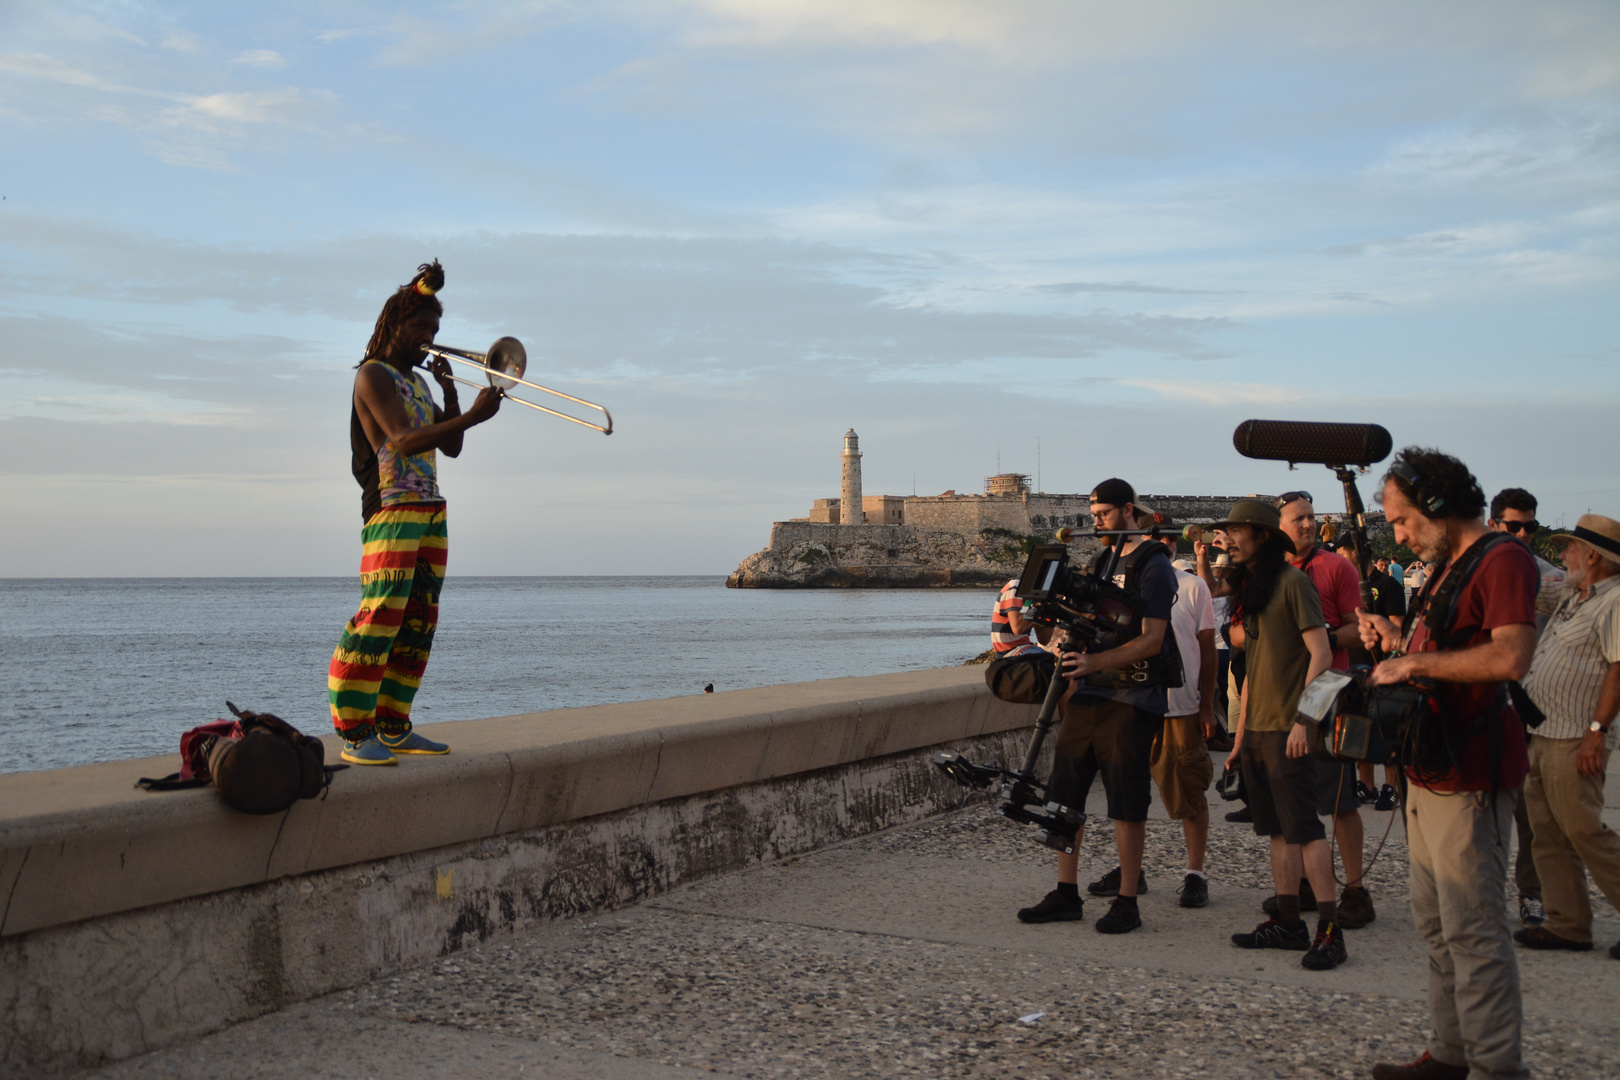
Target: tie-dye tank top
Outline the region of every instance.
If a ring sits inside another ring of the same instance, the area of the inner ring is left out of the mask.
[[[398,454],[385,445],[373,451],[355,412],[351,418],[352,471],[362,487],[362,516],[366,521],[383,507],[434,501],[441,499],[436,480],[436,450],[413,455]],[[391,365],[378,360],[367,360],[382,366],[392,378],[412,428],[420,428],[435,423],[435,406],[424,380],[415,372],[407,376]]]

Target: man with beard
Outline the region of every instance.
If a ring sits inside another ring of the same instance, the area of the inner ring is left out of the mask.
[[[1620,708],[1620,521],[1590,513],[1581,517],[1573,533],[1553,538],[1563,546],[1569,588],[1540,638],[1524,688],[1545,717],[1530,740],[1530,775],[1524,790],[1534,831],[1534,854],[1544,890],[1546,923],[1515,932],[1514,939],[1528,948],[1586,951],[1592,946],[1592,914],[1585,873],[1620,910],[1620,836],[1603,824],[1605,772],[1614,743],[1612,727]],[[1608,953],[1620,960],[1619,942]]]
[[[1342,929],[1337,922],[1332,864],[1324,827],[1316,812],[1318,783],[1304,725],[1298,722],[1298,702],[1305,685],[1330,667],[1332,653],[1317,592],[1307,576],[1287,562],[1294,543],[1281,529],[1277,509],[1260,500],[1244,499],[1235,503],[1226,520],[1213,527],[1224,531],[1235,572],[1226,578],[1242,612],[1241,631],[1248,658],[1234,749],[1225,764],[1240,760],[1256,835],[1269,837],[1277,912],[1251,932],[1231,935],[1233,943],[1241,948],[1303,950],[1302,965],[1313,970],[1329,970],[1347,959]],[[1318,898],[1318,925],[1314,941],[1300,916],[1300,881],[1308,878]],[[1233,623],[1234,645],[1240,627]]]
[[[1150,759],[1153,737],[1160,731],[1167,708],[1167,678],[1179,669],[1174,636],[1167,630],[1178,592],[1175,574],[1164,546],[1135,537],[1105,534],[1136,529],[1136,496],[1131,484],[1117,478],[1104,481],[1091,494],[1090,510],[1104,546],[1090,570],[1099,574],[1107,563],[1115,566],[1114,583],[1140,596],[1142,607],[1121,645],[1098,653],[1060,652],[1063,676],[1072,682],[1064,701],[1049,790],[1051,800],[1081,810],[1094,780],[1100,773],[1107,798],[1107,815],[1114,821],[1120,879],[1109,912],[1096,921],[1097,932],[1121,935],[1142,926],[1137,904],[1147,815],[1151,799]],[[1058,886],[1037,904],[1017,911],[1018,919],[1027,923],[1079,920],[1084,912],[1078,889],[1078,856],[1084,832],[1082,822],[1071,853],[1058,855]]]
[[[1307,575],[1317,590],[1333,651],[1331,669],[1348,672],[1350,664],[1349,647],[1359,641],[1359,622],[1355,614],[1360,606],[1359,574],[1348,559],[1325,553],[1319,544],[1318,520],[1310,492],[1292,491],[1277,497],[1281,531],[1293,541],[1294,551],[1288,561]],[[1317,813],[1331,819],[1345,873],[1345,887],[1337,906],[1338,923],[1346,929],[1361,929],[1376,919],[1375,907],[1364,885],[1363,830],[1353,765],[1313,759],[1318,784]],[[1309,911],[1301,888],[1302,908]]]
[[[1511,1080],[1530,1076],[1522,1062],[1522,999],[1506,909],[1507,862],[1514,810],[1528,767],[1523,725],[1507,699],[1503,681],[1524,678],[1534,649],[1537,570],[1528,549],[1486,529],[1484,493],[1463,462],[1434,450],[1410,447],[1400,453],[1385,476],[1380,500],[1397,539],[1434,567],[1433,577],[1415,598],[1404,634],[1387,619],[1364,612],[1360,620],[1364,646],[1391,654],[1370,675],[1374,686],[1397,686],[1419,678],[1434,681],[1441,710],[1416,745],[1434,749],[1409,765],[1406,811],[1413,916],[1427,952],[1432,1033],[1426,1052],[1408,1065],[1376,1064],[1375,1080]]]

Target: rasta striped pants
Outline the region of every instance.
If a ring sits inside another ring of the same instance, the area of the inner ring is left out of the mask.
[[[401,735],[410,729],[409,713],[428,660],[435,630],[448,546],[445,502],[440,501],[385,507],[366,522],[362,531],[361,606],[347,624],[330,661],[328,680],[330,710],[336,731],[346,740],[357,742],[377,734]]]

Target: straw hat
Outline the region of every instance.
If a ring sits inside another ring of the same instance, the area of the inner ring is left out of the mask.
[[[1556,534],[1549,538],[1552,543],[1583,542],[1604,558],[1620,565],[1620,521],[1599,515],[1587,514],[1580,518],[1573,532],[1568,534]]]

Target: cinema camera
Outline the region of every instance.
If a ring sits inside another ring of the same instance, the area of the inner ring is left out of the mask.
[[[1023,619],[1063,631],[1060,651],[1098,653],[1117,647],[1143,608],[1140,597],[1114,584],[1112,577],[1118,561],[1118,546],[1113,546],[1095,575],[1070,566],[1069,540],[1085,537],[1147,536],[1156,539],[1200,539],[1203,531],[1195,525],[1176,530],[1164,524],[1163,515],[1155,515],[1155,523],[1148,529],[1076,532],[1066,528],[1057,531],[1057,544],[1033,546],[1015,593],[1024,602]],[[965,786],[983,790],[1001,781],[999,814],[1038,829],[1037,838],[1049,848],[1072,853],[1083,812],[1048,799],[1048,786],[1034,776],[1042,748],[1052,727],[1065,682],[1052,661],[1032,739],[1019,770],[975,764],[955,752],[938,752],[931,759],[944,773]]]

